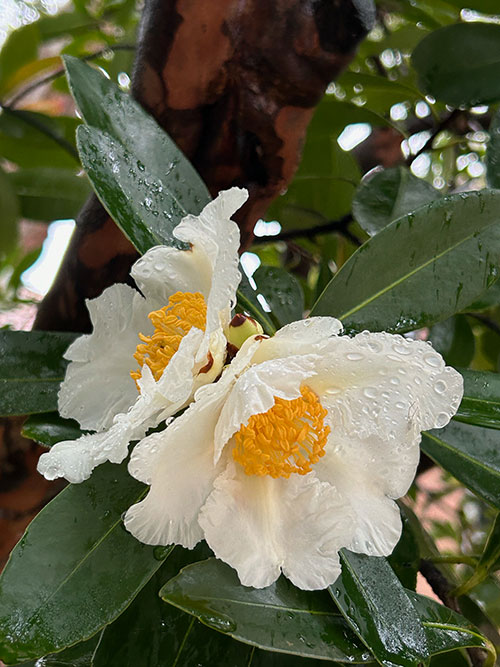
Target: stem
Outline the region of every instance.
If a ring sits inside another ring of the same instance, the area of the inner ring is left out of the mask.
[[[255,245],[280,241],[289,241],[298,238],[312,238],[318,235],[334,232],[340,233],[358,247],[362,245],[362,241],[348,229],[348,225],[353,221],[352,213],[348,213],[338,220],[331,220],[315,226],[303,229],[286,230],[274,236],[256,237],[253,241]]]
[[[79,157],[75,148],[63,137],[56,133],[49,127],[39,120],[39,118],[26,111],[13,109],[0,103],[0,108],[6,113],[18,118],[20,120],[34,128],[51,139],[68,153],[79,163]]]
[[[12,98],[9,105],[11,109],[23,98],[37,88],[58,78],[66,73],[62,66],[60,69],[53,73],[44,77],[29,85]],[[135,45],[123,44],[120,45],[108,46],[92,54],[80,57],[80,59],[86,62],[100,57],[111,50],[113,52],[118,51],[135,50]]]
[[[466,311],[465,315],[469,317],[473,318],[482,323],[487,327],[498,335],[500,335],[500,326],[493,320],[487,316],[479,313],[467,312]]]

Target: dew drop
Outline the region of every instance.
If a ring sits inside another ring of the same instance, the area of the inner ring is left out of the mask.
[[[442,412],[437,415],[436,422],[436,428],[441,428],[445,426],[449,421],[450,417],[447,413],[443,412]]]
[[[442,394],[446,391],[447,387],[446,383],[444,381],[440,380],[438,381],[437,381],[434,387],[434,389],[438,394]]]
[[[346,358],[351,361],[360,361],[364,359],[364,355],[360,353],[356,352],[351,352],[346,355]]]
[[[434,354],[428,354],[424,356],[424,360],[427,365],[434,368],[438,368],[440,365],[440,358]]]

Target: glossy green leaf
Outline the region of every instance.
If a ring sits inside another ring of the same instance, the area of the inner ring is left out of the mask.
[[[420,617],[427,639],[430,654],[434,655],[455,650],[462,648],[475,647],[486,650],[489,654],[488,661],[483,664],[494,665],[495,651],[488,639],[483,636],[478,629],[463,616],[427,597],[408,591],[406,592]]]
[[[168,187],[158,176],[158,170],[151,171],[120,143],[109,136],[92,127],[80,126],[77,133],[77,144],[82,163],[98,197],[108,212],[140,253],[145,253],[151,247],[159,244],[172,245],[179,245],[172,235],[172,231],[187,212]]]
[[[482,371],[460,370],[464,380],[464,396],[454,419],[468,423],[491,428],[500,429],[500,374]]]
[[[371,236],[375,235],[393,221],[423,205],[438,199],[441,195],[429,183],[413,175],[409,169],[400,166],[379,171],[362,182],[357,189],[353,201],[353,215],[361,227]]]
[[[0,113],[0,155],[21,167],[29,168],[38,167],[55,167],[74,168],[79,165],[75,144],[75,130],[79,123],[76,118],[62,117],[52,117],[39,113],[20,110]]]
[[[500,509],[500,433],[495,430],[477,427],[455,421],[442,429],[432,430],[423,434],[421,446],[423,452],[487,502]]]
[[[486,156],[487,180],[490,187],[500,189],[500,110],[497,110],[493,116],[489,129],[490,139],[487,147]]]
[[[211,559],[184,568],[178,576],[172,579],[162,588],[160,595],[167,602],[195,616],[203,623],[232,637],[261,648],[307,657],[353,663],[370,661],[370,656],[347,626],[344,619],[334,610],[326,592],[309,593],[295,588],[285,579],[281,578],[274,584],[264,589],[255,589],[242,587],[234,570],[218,560]]]
[[[85,433],[80,428],[79,424],[74,419],[64,419],[56,412],[45,413],[32,415],[24,422],[22,429],[23,436],[49,447],[59,442],[67,440],[75,440]]]
[[[260,303],[257,298],[258,292],[251,286],[247,276],[243,271],[242,267],[240,267],[241,275],[241,280],[237,294],[238,301],[236,309],[239,312],[245,312],[254,317],[263,327],[265,333],[272,336],[276,331],[276,326],[271,320],[268,313],[264,312]]]
[[[45,656],[40,660],[35,660],[27,662],[23,662],[19,667],[90,667],[94,653],[100,639],[100,633],[89,639],[56,653]]]
[[[432,343],[433,347],[442,355],[447,365],[455,366],[468,366],[474,356],[475,346],[475,341],[474,334],[467,318],[462,315],[458,315],[441,322],[439,322],[430,329],[427,340]]]
[[[71,342],[75,339],[76,335],[68,333],[0,331],[0,415],[5,416],[45,412],[57,409],[57,393],[64,376],[67,363],[62,356]]]
[[[153,225],[153,229],[158,228],[160,222],[150,219],[161,215],[165,229],[162,235],[165,239],[170,235],[172,227],[179,222],[179,215],[198,214],[211,198],[206,187],[194,168],[176,145],[152,117],[129,95],[91,66],[75,58],[65,57],[65,64],[71,91],[87,125],[99,130],[108,136],[103,139],[102,169],[109,167],[111,183],[116,179],[118,187],[130,186],[126,193],[132,199],[142,187],[146,190],[151,180],[152,202],[143,201],[146,208],[143,213]],[[116,157],[130,156],[128,163],[121,168],[128,173],[129,179],[124,179],[124,174],[116,172],[117,159],[110,154],[117,142],[122,145],[123,153]],[[79,138],[81,148],[88,138],[83,133]],[[97,133],[93,132],[89,140],[95,142]],[[105,141],[111,138],[111,144]]]
[[[419,545],[406,515],[402,513],[402,519],[403,527],[401,536],[399,541],[392,553],[387,559],[390,566],[403,586],[408,589],[416,590],[417,576],[419,570],[421,557]]]
[[[90,479],[81,484],[68,486],[37,515],[12,553],[0,580],[0,654],[5,662],[16,662],[42,656],[88,638],[114,619],[127,607],[169,554],[169,549],[156,550],[139,542],[124,529],[121,518],[123,512],[144,496],[145,487],[128,474],[125,463],[119,466],[108,463],[97,468]]]
[[[389,565],[384,558],[369,557],[341,549],[342,574],[329,589],[330,593],[352,629],[382,664],[390,664],[413,667],[426,662],[430,654],[425,632],[421,624],[419,616],[407,594]]]
[[[302,319],[304,310],[304,295],[299,282],[294,276],[284,269],[279,267],[274,267],[261,265],[255,272],[253,276],[257,286],[257,290],[266,300],[273,314],[281,326],[297,320]]]
[[[44,167],[36,169],[22,169],[9,174],[9,179],[16,192],[19,199],[23,217],[34,220],[40,220],[50,222],[60,219],[74,218],[91,192],[90,186],[86,178],[80,177],[72,170],[48,167]]]
[[[419,76],[420,83],[423,90],[437,99],[455,107],[485,104],[500,100],[500,81],[498,77],[498,68],[500,64],[500,26],[481,22],[467,22],[449,26],[433,31],[418,44],[412,55],[412,64]]]
[[[463,309],[483,292],[489,284],[497,278],[500,259],[500,191],[483,191],[451,195],[423,207],[395,221],[368,241],[352,255],[330,282],[312,309],[311,315],[328,315],[338,317],[349,331],[361,330],[403,332],[430,325],[446,318]]]
[[[0,254],[8,253],[16,247],[18,235],[17,224],[20,211],[19,201],[15,190],[12,186],[6,173],[0,167]]]

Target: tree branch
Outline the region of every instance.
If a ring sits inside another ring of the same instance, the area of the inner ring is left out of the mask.
[[[289,241],[298,238],[313,238],[319,235],[333,233],[338,233],[345,237],[358,247],[362,245],[362,241],[348,229],[349,225],[353,220],[352,213],[348,213],[338,220],[332,220],[309,228],[286,230],[276,235],[259,237],[254,238],[253,243],[255,245],[281,241]]]

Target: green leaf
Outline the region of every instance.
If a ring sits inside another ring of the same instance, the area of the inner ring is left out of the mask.
[[[0,254],[6,254],[13,250],[16,246],[18,237],[17,223],[20,211],[18,198],[14,189],[12,186],[6,173],[0,167]]]
[[[341,149],[333,132],[325,135],[317,131],[313,123],[308,130],[307,139],[299,168],[292,182],[288,187],[286,193],[275,200],[265,217],[278,220],[285,229],[291,228],[295,225],[296,209],[302,209],[319,214],[326,219],[337,219],[351,210],[351,203],[355,188],[360,178],[359,168],[353,156]],[[307,219],[311,215],[306,213],[303,227],[307,227]],[[290,208],[292,212],[292,219],[289,220]]]
[[[29,416],[27,420],[23,423],[22,432],[23,436],[49,447],[59,442],[67,440],[75,440],[85,433],[80,429],[79,425],[75,420],[63,418],[56,412],[38,414]]]
[[[241,268],[241,280],[237,294],[237,305],[236,309],[239,313],[244,311],[254,317],[262,326],[266,334],[273,335],[276,331],[276,327],[269,317],[269,314],[264,312],[257,298],[258,292],[253,289],[246,275]]]
[[[88,640],[81,642],[62,651],[44,656],[41,661],[37,660],[22,663],[19,667],[89,667],[92,663],[93,654],[100,640],[100,634],[98,634]]]
[[[51,222],[58,219],[74,218],[91,192],[90,186],[87,179],[78,177],[73,170],[48,167],[21,169],[8,175],[10,181],[15,190],[20,201],[22,216],[29,219]]]
[[[490,428],[500,429],[500,374],[482,371],[460,370],[464,380],[464,396],[454,419],[467,423]]]
[[[37,167],[56,167],[75,168],[79,163],[75,147],[75,131],[80,122],[76,118],[62,117],[50,117],[40,113],[36,113],[23,110],[4,110],[0,115],[0,155],[22,167],[28,168]]]
[[[13,31],[3,45],[0,51],[0,97],[5,93],[4,88],[7,81],[14,72],[25,64],[37,58],[39,38],[40,38],[37,23],[31,23]]]
[[[81,128],[78,139],[82,159],[98,195],[110,213],[133,242],[136,237],[139,244],[144,242],[143,235],[136,230],[137,224],[133,220],[128,229],[123,223],[129,208],[133,218],[142,217],[157,241],[172,240],[171,231],[185,214],[197,215],[210,200],[210,196],[203,182],[191,164],[171,139],[149,114],[134,100],[94,68],[71,56],[64,59],[71,91],[89,128]],[[139,251],[144,251],[143,246],[136,245]],[[124,197],[128,197],[125,207]]]
[[[122,513],[145,495],[145,487],[129,475],[124,462],[121,466],[106,464],[99,467],[88,480],[81,484],[68,486],[37,515],[12,553],[0,580],[0,654],[5,661],[14,662],[39,657],[89,638],[105,625],[111,622],[127,607],[169,554],[169,549],[156,550],[139,542],[124,529],[121,520]]]
[[[431,327],[427,340],[432,343],[433,347],[442,355],[447,365],[456,366],[467,366],[471,361],[474,355],[475,347],[475,340],[473,332],[469,323],[466,317],[462,315],[458,315],[441,322],[440,322]]]
[[[0,415],[5,416],[45,412],[57,409],[57,395],[61,381],[63,380],[67,363],[62,357],[71,342],[76,338],[75,334],[65,333],[8,331],[0,331]]]
[[[490,187],[500,189],[500,110],[498,110],[494,113],[489,130],[490,139],[487,146],[486,155],[487,180]]]
[[[139,252],[143,253],[153,246],[160,244],[180,246],[178,241],[172,235],[173,229],[188,212],[179,202],[170,189],[168,179],[165,183],[157,176],[158,170],[151,171],[120,143],[93,127],[81,126],[77,133],[77,145],[82,163],[97,195],[108,212]]]
[[[484,663],[493,666],[495,657],[495,650],[489,641],[480,632],[477,628],[461,615],[431,599],[407,590],[408,596],[420,617],[427,639],[430,654],[434,655],[455,650],[462,648],[475,647],[489,651],[489,661]]]
[[[432,430],[423,434],[421,448],[427,455],[480,497],[500,510],[500,435],[497,431],[453,421],[443,429]]]
[[[430,654],[426,636],[418,615],[406,592],[385,559],[380,557],[369,557],[341,549],[342,574],[329,589],[330,593],[352,629],[382,664],[416,667],[420,663],[426,663]]]
[[[403,332],[431,325],[460,311],[473,301],[497,278],[500,259],[500,220],[499,216],[500,192],[487,191],[463,193],[443,198],[397,220],[373,237],[352,255],[330,282],[311,311],[311,315],[326,315],[338,317],[349,332],[361,330]]]
[[[343,662],[368,662],[371,658],[348,628],[342,617],[335,612],[326,592],[307,592],[294,588],[286,579],[281,578],[274,584],[264,589],[242,587],[234,570],[218,560],[211,559],[184,568],[178,576],[172,579],[161,589],[160,594],[165,601],[193,615],[203,623],[234,638],[261,648],[306,657]]]
[[[481,22],[468,22],[449,26],[433,31],[419,43],[413,53],[412,64],[417,72],[423,90],[437,99],[455,107],[486,104],[500,100],[500,81],[498,75],[498,68],[500,64],[500,26]]]
[[[439,198],[440,194],[427,182],[413,175],[409,169],[400,166],[379,171],[363,181],[357,188],[353,201],[353,214],[358,223],[371,237],[398,218],[409,213],[422,205],[427,204]]]
[[[402,521],[403,527],[400,540],[387,560],[396,575],[403,586],[408,589],[415,590],[416,586],[421,557],[419,544],[405,513],[402,513]]]
[[[254,272],[253,277],[257,286],[257,291],[264,296],[273,314],[276,318],[281,326],[297,320],[302,319],[304,308],[304,295],[299,282],[295,277],[283,268],[262,265]]]

